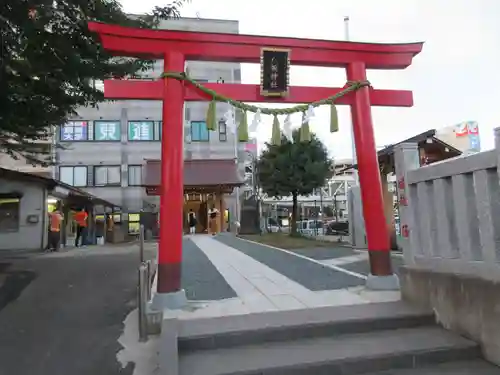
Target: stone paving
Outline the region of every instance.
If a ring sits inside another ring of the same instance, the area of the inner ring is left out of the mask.
[[[329,263],[336,262],[341,265],[361,261],[366,258],[365,254],[353,252],[345,252],[343,257],[338,257],[333,260],[325,260],[319,261],[286,251],[257,244],[226,235],[215,237],[204,235],[186,236],[185,242],[191,242],[202,251],[235,293],[237,297],[222,299],[215,301],[193,301],[186,309],[166,312],[181,319],[193,319],[203,317],[246,314],[256,312],[274,311],[340,305],[347,305],[399,300],[400,296],[399,292],[379,292],[367,291],[364,286],[366,276],[349,271]],[[269,255],[264,259],[263,254],[265,250]],[[254,255],[258,252],[259,256]]]

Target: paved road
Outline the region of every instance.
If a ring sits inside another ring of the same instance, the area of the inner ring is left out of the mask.
[[[363,282],[349,275],[326,269],[322,269],[316,265],[312,265],[303,259],[295,258],[263,245],[242,240],[233,236],[225,235],[216,237],[218,240],[241,251],[259,261],[263,263],[310,289],[315,290],[336,289],[359,285]],[[339,245],[332,242],[332,247],[313,247],[305,249],[292,249],[287,251],[316,261],[328,263],[328,260],[334,260],[346,257],[352,257],[360,254],[360,252],[354,251],[351,247]],[[367,276],[370,272],[370,265],[366,255],[366,258],[358,261],[354,260],[336,266],[336,267]],[[401,253],[392,253],[392,265],[395,274],[399,275],[399,269],[404,263]]]
[[[362,285],[364,284],[364,280],[360,278],[341,272],[335,270],[285,252],[252,242],[246,241],[230,235],[219,235],[217,240],[242,252],[247,255],[271,268],[308,289],[314,291],[331,290],[342,289]]]
[[[75,250],[71,252],[52,255],[32,256],[25,259],[0,258],[0,312],[0,375],[82,375],[97,374],[101,375],[132,374],[133,364],[123,370],[116,359],[116,354],[121,348],[117,341],[123,330],[123,322],[128,313],[136,306],[136,287],[138,259],[136,247],[121,248],[110,247],[97,250]]]
[[[350,248],[341,246],[336,246],[332,244],[332,248],[321,248],[299,249],[294,249],[290,251],[315,260],[322,261],[344,257],[348,257],[359,254]],[[368,259],[350,262],[338,266],[338,267],[367,276],[370,272],[370,265]],[[404,261],[401,253],[397,252],[393,252],[391,257],[393,270],[395,274],[399,275],[399,269],[404,263]]]

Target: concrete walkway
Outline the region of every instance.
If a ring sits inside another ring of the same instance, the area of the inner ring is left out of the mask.
[[[171,311],[167,313],[183,319],[192,319],[202,317],[231,315],[236,314],[245,314],[257,312],[285,310],[338,305],[348,305],[397,300],[400,298],[399,292],[368,292],[362,286],[333,290],[312,291],[238,250],[221,242],[210,236],[204,235],[196,235],[188,238],[204,253],[230,286],[236,292],[237,297],[214,302],[207,301],[193,304],[187,309],[180,311]],[[269,251],[279,251],[270,247]],[[314,274],[309,276],[314,279]]]

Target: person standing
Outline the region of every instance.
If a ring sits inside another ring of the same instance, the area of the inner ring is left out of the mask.
[[[60,237],[61,225],[63,220],[63,216],[57,207],[53,212],[49,213],[49,227],[48,250],[49,252],[54,251],[58,251],[60,242]]]
[[[85,241],[86,231],[87,227],[88,215],[84,208],[79,211],[79,212],[75,213],[74,218],[76,222],[77,226],[75,242],[75,247],[79,247],[80,240],[81,238],[81,246],[85,246]]]
[[[209,226],[212,236],[215,236],[218,232],[218,215],[219,211],[213,204],[212,207],[208,212],[209,216]]]
[[[196,229],[197,219],[195,214],[191,208],[188,214],[188,222],[190,234],[194,234],[196,233]]]

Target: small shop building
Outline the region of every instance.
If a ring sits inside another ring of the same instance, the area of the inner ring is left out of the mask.
[[[120,209],[110,203],[74,187],[53,179],[33,174],[8,169],[0,168],[0,251],[43,251],[47,247],[49,224],[49,213],[58,207],[64,216],[61,232],[61,246],[73,246],[72,238],[75,232],[75,224],[72,218],[75,211],[85,209],[89,216],[86,244],[97,244],[97,238],[101,238],[105,241],[112,241],[117,229],[112,223],[114,218],[121,215],[116,213]]]

